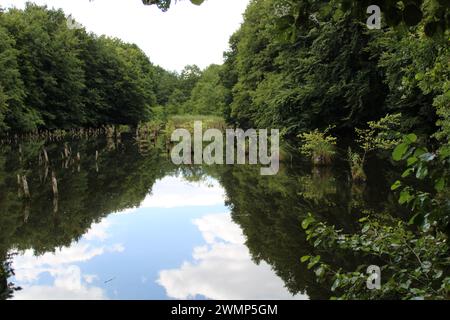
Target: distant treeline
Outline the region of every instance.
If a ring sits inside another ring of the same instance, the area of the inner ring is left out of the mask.
[[[370,30],[360,17],[342,9],[338,4],[315,1],[295,1],[305,6],[281,6],[282,0],[261,0],[251,2],[244,15],[244,23],[230,39],[230,48],[225,54],[224,65],[212,65],[203,70],[194,65],[186,66],[181,73],[170,72],[152,64],[147,56],[135,45],[85,32],[84,28],[72,29],[67,26],[67,19],[63,12],[28,4],[25,10],[11,9],[0,14],[0,132],[79,127],[97,127],[107,124],[135,124],[155,119],[160,120],[168,114],[205,114],[223,115],[230,124],[242,127],[279,128],[285,137],[295,137],[300,133],[318,128],[322,130],[332,125],[336,134],[354,134],[354,127],[365,127],[368,121],[379,119],[387,114],[402,113],[402,131],[422,133],[429,136],[441,128],[441,135],[448,136],[450,112],[449,75],[450,48],[447,29],[428,35],[425,29],[428,25],[427,19],[414,26],[385,26],[380,30]]]
[[[14,9],[0,10],[0,134],[11,132],[26,132],[41,129],[66,129],[84,127],[99,127],[104,125],[125,124],[135,125],[141,122],[163,117],[167,112],[178,113],[181,105],[190,99],[191,92],[202,75],[201,70],[196,66],[187,66],[180,74],[167,71],[151,63],[148,57],[135,45],[125,43],[118,39],[114,39],[89,33],[60,10],[52,10],[32,4],[28,4],[24,10]]]

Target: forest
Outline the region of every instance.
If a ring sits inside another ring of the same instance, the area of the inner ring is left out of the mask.
[[[180,73],[165,70],[152,62],[138,46],[87,32],[84,28],[70,29],[64,12],[30,4],[24,10],[12,9],[0,11],[0,136],[37,132],[124,125],[139,127],[155,121],[167,124],[172,116],[196,115],[222,117],[230,127],[280,129],[283,143],[312,166],[312,174],[303,174],[293,182],[282,175],[270,183],[252,174],[251,169],[219,169],[213,174],[224,184],[235,212],[254,212],[250,219],[235,214],[235,221],[242,225],[255,260],[264,259],[271,262],[293,292],[304,290],[313,280],[285,266],[295,263],[304,265],[324,287],[314,294],[320,297],[324,291],[338,299],[448,299],[450,290],[450,268],[448,239],[450,218],[450,61],[449,2],[444,0],[379,1],[253,0],[245,12],[243,25],[231,36],[223,65],[212,65],[203,70],[190,64]],[[369,170],[369,164],[375,161],[380,169],[389,171],[388,189],[377,192],[389,200],[385,206],[360,206],[366,201],[361,192],[377,174]],[[329,187],[328,170],[345,170],[350,172],[342,199],[328,199]],[[383,264],[382,272],[390,277],[381,290],[366,291],[366,270],[369,264]],[[370,4],[378,4],[383,12],[382,29],[368,29],[366,9]],[[285,258],[278,248],[286,246],[275,220],[289,230],[289,250],[299,251],[294,260]],[[266,188],[277,197],[282,195],[287,202],[263,202]],[[144,1],[144,4],[156,5],[162,10],[170,10],[171,0]],[[344,208],[355,215],[353,221],[336,216]],[[300,254],[298,243],[308,243],[313,253]],[[240,190],[240,184],[245,178],[262,188],[249,189],[247,182]],[[98,209],[96,214],[105,214],[109,210]],[[302,220],[298,221],[295,210],[301,213]],[[197,6],[204,1],[190,1]],[[351,262],[349,256],[360,257]],[[144,197],[140,193],[135,202]],[[111,206],[127,207],[118,203]]]
[[[97,128],[107,125],[118,125],[122,124],[135,126],[139,123],[162,117],[165,112],[178,113],[182,111],[201,113],[219,113],[213,109],[216,104],[223,110],[224,89],[219,86],[218,66],[211,66],[202,72],[197,66],[187,66],[181,73],[167,71],[151,63],[149,59],[136,45],[124,43],[120,40],[88,33],[84,28],[70,28],[69,20],[61,10],[52,10],[29,3],[25,10],[11,9],[0,13],[0,109],[0,134],[31,132],[42,130],[85,128]]]

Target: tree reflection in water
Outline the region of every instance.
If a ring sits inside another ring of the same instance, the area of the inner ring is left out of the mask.
[[[347,168],[339,166],[330,169],[312,168],[299,162],[284,164],[277,176],[261,176],[258,168],[254,166],[173,166],[167,153],[164,140],[159,142],[142,152],[143,148],[134,141],[131,136],[125,136],[120,139],[103,138],[64,141],[48,143],[32,141],[14,145],[2,146],[0,153],[0,252],[3,266],[0,270],[0,298],[9,299],[17,289],[7,281],[12,275],[10,252],[32,249],[37,256],[69,245],[83,236],[91,226],[110,214],[139,206],[152,189],[155,181],[169,175],[180,174],[188,181],[201,181],[210,176],[219,181],[226,191],[226,203],[231,210],[232,219],[241,227],[253,260],[257,263],[265,261],[284,282],[291,294],[306,294],[312,299],[330,298],[330,283],[317,284],[314,274],[299,262],[301,256],[314,254],[314,250],[305,240],[305,233],[299,225],[309,212],[330,223],[349,231],[354,230],[356,220],[363,210],[375,210],[396,205],[381,190],[388,189],[383,177],[390,174],[374,172],[366,187],[353,186],[349,181]],[[336,265],[349,268],[355,267],[359,263],[353,255],[341,256],[329,251],[327,259]],[[17,175],[26,176],[30,191],[30,199],[24,198]],[[57,180],[58,196],[54,196],[52,185],[52,172]],[[44,145],[50,162],[45,161],[42,153]],[[69,157],[64,156],[65,148],[71,151]]]

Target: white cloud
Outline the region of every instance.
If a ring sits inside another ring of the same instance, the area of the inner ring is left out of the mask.
[[[104,241],[109,237],[107,230],[111,225],[111,224],[108,220],[104,219],[99,223],[93,224],[88,231],[83,237],[85,239],[89,241],[93,240],[97,240]]]
[[[218,181],[210,178],[205,181],[194,182],[190,182],[181,177],[169,176],[157,181],[156,181],[152,188],[152,192],[146,196],[138,208],[131,208],[118,212],[114,213],[114,215],[124,215],[131,214],[142,208],[165,208],[163,209],[183,207],[224,205],[225,197],[225,191]]]
[[[94,246],[88,243],[79,243],[74,243],[69,247],[58,248],[55,252],[49,252],[39,256],[35,256],[33,250],[26,250],[14,258],[13,267],[16,272],[14,283],[15,282],[24,289],[15,293],[14,299],[68,299],[72,300],[81,299],[107,299],[102,289],[91,285],[94,281],[100,278],[94,274],[87,274],[83,275],[79,267],[75,263],[85,262],[108,252],[123,252],[125,249],[122,244],[114,244],[106,246]],[[104,222],[93,225],[85,238],[87,240],[99,239],[101,240],[107,238],[107,229],[110,223]],[[51,277],[54,283],[47,285],[43,285],[37,284],[41,277],[44,273],[48,273]]]
[[[83,275],[84,282],[85,280],[87,283],[91,283],[95,280],[98,280],[98,276],[97,275],[93,275],[85,274],[87,275]]]
[[[181,299],[193,298],[197,296],[204,296],[211,299],[234,299],[241,300],[264,299],[307,299],[307,295],[299,295],[292,297],[284,286],[283,281],[275,275],[269,264],[262,262],[259,266],[252,262],[248,248],[244,245],[244,237],[240,228],[233,223],[229,214],[210,215],[194,221],[209,245],[195,248],[193,254],[194,262],[184,262],[178,269],[161,270],[157,283],[164,287],[168,296],[172,298]]]
[[[72,265],[65,268],[61,268],[53,270],[50,272],[54,279],[53,285],[24,285],[22,290],[16,291],[13,299],[20,300],[28,300],[30,299],[37,300],[103,300],[107,298],[103,290],[97,287],[88,287],[82,283],[82,278],[80,269],[76,266]]]
[[[222,240],[229,243],[236,244],[243,244],[245,240],[244,236],[238,226],[233,223],[230,223],[230,216],[227,212],[223,214],[211,215],[205,216],[200,219],[194,220],[194,223],[198,228],[205,240],[209,244],[214,244],[218,241]]]
[[[205,182],[188,182],[181,178],[177,177],[166,177],[155,183],[152,189],[152,193],[146,197],[140,207],[143,208],[152,208],[156,207],[161,208],[169,208],[195,206],[203,206],[224,205],[225,191],[216,180],[212,180]]]
[[[73,0],[32,0],[38,4],[63,9],[67,15],[70,14],[90,31],[120,38],[126,41],[138,44],[147,54],[153,62],[169,70],[181,70],[186,64],[196,64],[203,68],[212,63],[222,63],[222,54],[228,47],[228,39],[238,28],[242,20],[242,14],[250,0],[208,0],[200,6],[194,6],[188,1],[180,1],[164,14],[154,6],[144,6],[141,0]],[[27,0],[2,0],[2,5],[6,7],[13,5],[22,8]]]
[[[28,250],[14,259],[14,268],[16,271],[16,279],[20,282],[29,282],[36,281],[42,273],[49,272],[63,268],[63,266],[72,264],[78,262],[84,262],[102,254],[105,252],[105,248],[101,247],[92,247],[87,244],[76,244],[68,247],[57,249],[55,253],[46,253],[40,256],[35,256],[33,250]]]

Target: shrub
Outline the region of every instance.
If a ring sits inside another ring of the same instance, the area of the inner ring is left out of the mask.
[[[300,148],[301,153],[306,156],[310,157],[314,165],[327,165],[331,163],[333,158],[335,154],[336,138],[327,133],[333,128],[329,127],[323,132],[321,132],[317,129],[311,132],[303,133],[298,136],[302,141],[302,145]]]

